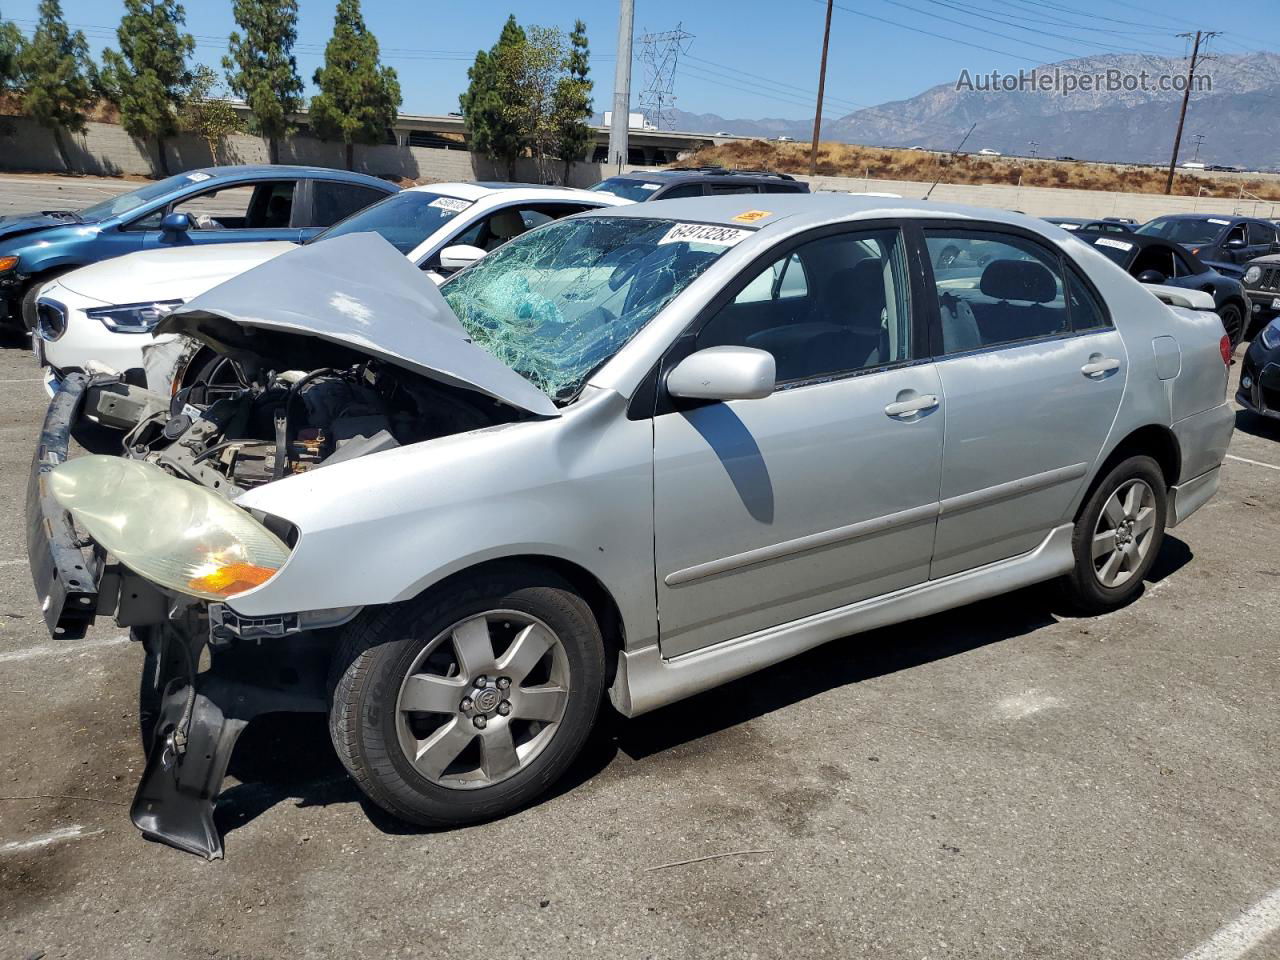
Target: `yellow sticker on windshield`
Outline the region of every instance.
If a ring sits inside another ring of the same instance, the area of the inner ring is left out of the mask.
[[[772,211],[754,210],[741,213],[731,219],[735,222],[751,223],[765,218],[772,215]]]

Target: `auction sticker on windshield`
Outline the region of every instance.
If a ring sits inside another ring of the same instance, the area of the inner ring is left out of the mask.
[[[1228,220],[1212,218],[1208,218],[1207,222],[1212,224],[1219,225],[1229,225],[1230,221]]]
[[[1104,246],[1128,252],[1133,249],[1133,244],[1128,242],[1107,238],[1100,238],[1095,241],[1095,246]]]
[[[466,209],[471,205],[470,201],[449,197],[440,196],[428,203],[430,207],[438,208],[456,213],[461,212]]]
[[[732,218],[736,222],[751,223],[768,217],[772,215],[772,211],[755,210],[751,210],[742,213]]]
[[[681,223],[671,227],[657,243],[662,244],[683,242],[707,244],[721,246],[733,246],[750,235],[751,231],[741,229],[705,224]]]

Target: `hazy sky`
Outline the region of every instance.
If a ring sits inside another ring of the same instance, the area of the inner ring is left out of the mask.
[[[1274,21],[1275,0],[1246,0],[1214,5],[1194,0],[837,0],[832,29],[827,116],[839,116],[859,107],[912,96],[935,84],[954,81],[961,71],[1013,71],[1074,56],[1112,52],[1115,48],[1182,55],[1186,43],[1173,35],[1196,27],[1229,31],[1214,44],[1223,53],[1280,48],[1280,25]],[[825,0],[699,0],[636,0],[636,35],[673,29],[679,24],[692,35],[675,81],[676,106],[692,112],[714,112],[730,118],[775,116],[797,119],[811,117]],[[380,42],[384,58],[400,75],[406,113],[442,113],[454,110],[475,50],[493,44],[508,13],[522,22],[571,28],[575,16],[586,20],[592,50],[596,109],[610,109],[616,56],[617,5],[609,0],[558,0],[446,3],[400,0],[364,0],[365,18]],[[217,66],[233,23],[230,0],[191,0],[186,5],[189,31],[198,37],[197,59]],[[308,85],[332,28],[334,0],[300,0],[298,63]],[[96,55],[113,37],[124,5],[118,0],[62,0],[68,21],[85,32]],[[33,26],[39,0],[0,0],[0,16],[16,20],[27,33]],[[642,64],[636,63],[632,107],[645,83]]]

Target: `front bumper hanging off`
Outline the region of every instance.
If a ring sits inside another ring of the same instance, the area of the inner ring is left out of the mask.
[[[222,857],[224,848],[214,822],[214,809],[238,736],[253,718],[265,712],[326,712],[327,645],[320,633],[302,632],[256,641],[239,638],[223,618],[211,633],[208,604],[165,595],[147,581],[115,563],[91,540],[79,538],[70,516],[53,497],[47,477],[53,468],[67,459],[73,425],[79,420],[93,378],[78,373],[69,375],[50,402],[31,469],[27,493],[27,548],[34,585],[50,635],[55,639],[81,639],[98,615],[113,616],[146,650],[139,708],[145,737],[149,736],[147,763],[131,809],[131,820],[147,837],[211,859]],[[207,669],[198,670],[206,645],[210,649]]]

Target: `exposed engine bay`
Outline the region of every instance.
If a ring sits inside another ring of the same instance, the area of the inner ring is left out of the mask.
[[[247,490],[280,478],[424,440],[475,429],[514,419],[518,412],[488,397],[438,382],[382,360],[355,355],[325,358],[355,361],[305,369],[284,369],[248,353],[210,357],[207,351],[199,355],[206,363],[171,398],[119,381],[94,385],[87,400],[86,415],[104,425],[125,430],[124,453],[129,458],[149,461],[233,499]]]

